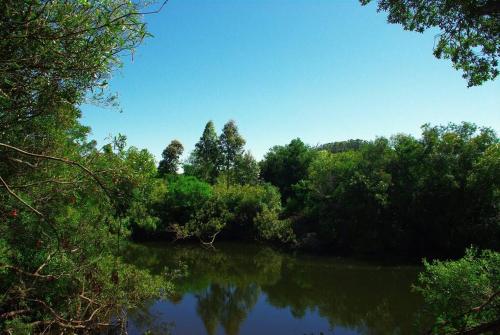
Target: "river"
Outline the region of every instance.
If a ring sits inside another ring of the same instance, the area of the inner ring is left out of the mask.
[[[318,335],[393,334],[412,334],[418,332],[417,321],[422,302],[421,298],[410,290],[420,268],[413,266],[380,265],[372,262],[365,262],[335,257],[311,255],[294,255],[258,245],[220,242],[215,249],[208,249],[198,245],[174,245],[167,243],[131,244],[126,257],[140,267],[147,268],[154,273],[175,273],[175,291],[168,299],[151,301],[129,314],[128,331],[130,335],[149,333],[154,334],[192,335],[199,334],[255,335],[276,334]]]

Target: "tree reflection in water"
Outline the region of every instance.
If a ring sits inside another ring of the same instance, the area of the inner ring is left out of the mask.
[[[256,303],[261,289],[255,284],[251,284],[243,286],[212,284],[203,293],[196,295],[198,301],[197,308],[197,313],[203,321],[208,335],[215,335],[218,324],[221,324],[227,335],[235,335],[239,334],[240,325],[245,319]]]
[[[297,256],[281,253],[267,247],[226,243],[220,243],[214,252],[197,246],[184,245],[167,247],[156,244],[136,245],[129,247],[127,258],[137,264],[158,273],[182,264],[188,268],[188,274],[176,281],[176,291],[168,308],[178,308],[173,302],[192,304],[189,308],[194,311],[201,322],[184,325],[191,333],[222,334],[232,335],[257,333],[261,334],[274,333],[270,328],[271,321],[274,326],[296,324],[297,320],[311,325],[311,316],[315,315],[329,325],[330,331],[336,329],[335,333],[343,334],[341,329],[359,334],[411,334],[417,332],[414,320],[421,303],[420,298],[411,292],[410,287],[415,280],[418,269],[414,267],[381,266],[331,257]],[[157,323],[168,319],[167,311],[162,311],[162,316],[142,317],[143,322],[139,327],[132,312],[131,319],[138,329],[145,330]],[[259,313],[260,308],[273,309],[273,320],[249,318],[252,313]],[[159,312],[153,308],[155,301],[143,307],[142,311]],[[149,326],[144,323],[145,318],[152,322]],[[183,301],[184,297],[194,297],[188,301]],[[308,333],[315,330],[309,328]]]

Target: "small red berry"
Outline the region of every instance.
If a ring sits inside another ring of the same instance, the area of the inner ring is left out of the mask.
[[[18,214],[17,209],[14,209],[9,212],[9,216],[14,218],[18,216]]]

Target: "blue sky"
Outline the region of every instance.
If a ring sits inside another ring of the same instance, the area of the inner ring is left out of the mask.
[[[187,153],[192,150],[208,120],[213,120],[219,131],[227,120],[234,119],[247,142],[247,148],[259,159],[274,145],[287,143],[298,136],[311,145],[352,138],[371,139],[403,132],[418,135],[422,123],[443,124],[450,122],[470,121],[500,131],[500,80],[469,89],[460,72],[453,69],[449,61],[435,59],[432,52],[436,31],[421,34],[404,31],[401,26],[388,24],[385,13],[377,13],[374,5],[363,7],[355,0],[212,0],[170,0],[161,13],[145,17],[153,36],[138,48],[133,59],[127,57],[123,68],[113,74],[110,89],[118,93],[123,112],[83,105],[83,123],[92,127],[92,137],[102,144],[109,134],[126,133],[130,145],[148,149],[159,159],[164,147],[173,139],[179,139],[184,145]]]

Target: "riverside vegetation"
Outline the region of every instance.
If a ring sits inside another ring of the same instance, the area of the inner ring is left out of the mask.
[[[127,312],[148,299],[173,294],[175,271],[156,273],[125,261],[122,257],[127,240],[194,240],[210,247],[222,240],[262,242],[289,250],[301,249],[347,255],[382,257],[397,255],[406,260],[463,258],[453,261],[428,261],[414,289],[424,297],[434,334],[475,334],[498,331],[500,310],[499,202],[500,198],[500,144],[495,130],[466,123],[441,126],[423,125],[421,137],[399,134],[389,138],[336,142],[312,147],[295,138],[287,145],[273,147],[259,163],[244,148],[245,142],[233,120],[226,123],[218,136],[212,122],[208,122],[199,141],[178,175],[183,145],[176,140],[166,147],[158,167],[151,152],[127,146],[125,135],[118,135],[102,147],[88,138],[90,128],[80,124],[80,105],[89,102],[115,107],[117,100],[105,90],[112,71],[121,64],[121,57],[131,53],[148,35],[142,15],[157,12],[166,2],[157,9],[145,8],[138,2],[116,0],[100,1],[1,1],[0,5],[0,331],[9,334],[56,333],[92,333],[111,329],[124,333]],[[433,12],[421,11],[415,1],[380,1],[379,8],[390,12],[389,20],[417,32],[433,26],[444,30],[435,55],[451,59],[457,69],[462,69],[470,87],[498,76],[498,5],[491,1],[466,1],[445,7],[436,2]],[[452,18],[467,16],[462,25]]]

